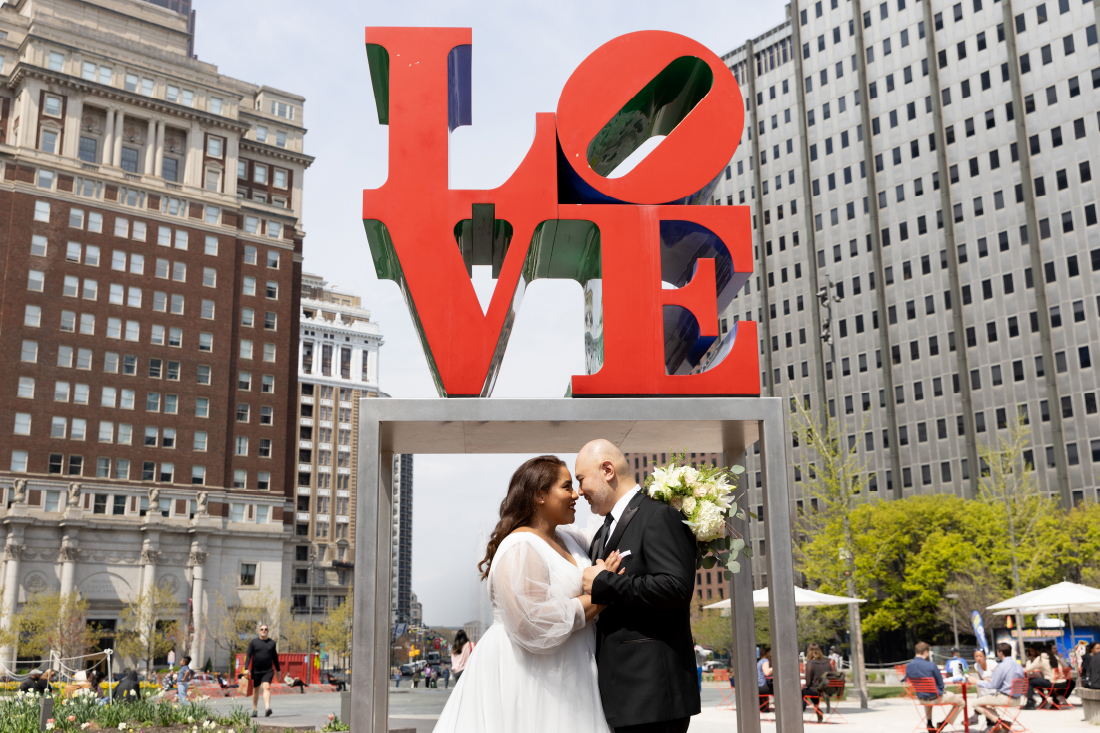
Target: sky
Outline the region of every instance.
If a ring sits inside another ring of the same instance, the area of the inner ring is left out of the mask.
[[[481,0],[363,2],[280,0],[196,1],[196,54],[226,75],[305,96],[305,152],[317,159],[305,175],[303,227],[306,233],[304,270],[361,297],[386,338],[380,357],[380,388],[396,398],[437,398],[424,355],[397,284],[376,278],[361,220],[362,190],[382,186],[388,175],[388,129],[378,124],[364,46],[365,26],[443,26],[472,28],[473,125],[457,128],[450,137],[450,187],[491,189],[506,181],[531,146],[536,112],[553,112],[566,79],[583,59],[602,44],[622,34],[640,30],[666,30],[689,36],[721,56],[785,20],[782,2],[666,0],[556,0],[540,3]],[[413,589],[423,606],[425,624],[457,627],[472,619],[492,620],[486,592],[475,571],[512,473],[529,455],[463,456],[422,455],[414,459]],[[563,397],[572,374],[583,374],[583,298],[578,283],[541,279],[527,288],[492,397]],[[473,283],[484,308],[494,286],[488,267],[474,269]],[[586,501],[578,502],[577,522],[584,527],[589,517]],[[561,455],[571,467],[576,456]]]

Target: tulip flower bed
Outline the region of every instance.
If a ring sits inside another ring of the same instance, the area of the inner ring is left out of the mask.
[[[101,731],[132,733],[254,733],[256,728],[250,717],[250,712],[241,707],[228,715],[221,715],[210,709],[203,699],[181,704],[163,699],[147,699],[101,705],[91,692],[80,690],[71,699],[54,699],[53,717],[47,724],[47,729],[56,733],[91,733]],[[20,693],[14,696],[0,699],[0,733],[39,733],[40,700],[37,694]]]

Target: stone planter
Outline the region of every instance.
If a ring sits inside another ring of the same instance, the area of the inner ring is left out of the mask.
[[[1078,687],[1075,691],[1076,695],[1081,699],[1085,721],[1095,725],[1100,725],[1100,690],[1090,689]]]

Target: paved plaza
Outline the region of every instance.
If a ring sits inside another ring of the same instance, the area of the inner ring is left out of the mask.
[[[872,700],[870,710],[860,710],[857,701],[850,699],[839,707],[846,722],[836,722],[820,728],[851,733],[911,733],[918,723],[913,703],[902,699]],[[389,699],[391,729],[411,728],[420,733],[430,733],[450,694],[450,690],[392,690]],[[273,716],[259,719],[265,725],[300,728],[318,727],[326,723],[328,713],[339,714],[340,698],[338,692],[295,696],[279,696],[273,699]],[[1019,721],[1034,733],[1086,731],[1100,732],[1100,728],[1084,722],[1080,707],[1075,710],[1057,711],[1023,711]],[[691,733],[729,733],[736,730],[735,712],[716,708],[722,699],[716,688],[703,688],[703,712],[691,720]],[[246,704],[239,698],[210,701],[217,710],[228,711],[235,705]],[[774,733],[776,727],[774,723],[763,722],[762,733]],[[961,717],[956,730],[963,730]],[[813,730],[817,725],[806,725],[807,730]]]

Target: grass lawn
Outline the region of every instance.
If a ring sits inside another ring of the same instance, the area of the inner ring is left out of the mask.
[[[902,697],[905,693],[905,688],[901,686],[890,686],[868,685],[868,693],[870,699],[882,699]]]

